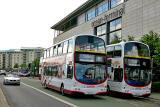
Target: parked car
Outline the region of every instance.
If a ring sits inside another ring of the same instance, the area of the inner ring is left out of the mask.
[[[3,83],[4,85],[9,84],[15,84],[20,85],[20,79],[17,75],[9,74],[5,76],[4,79]]]
[[[6,75],[6,71],[4,70],[0,70],[0,75]]]

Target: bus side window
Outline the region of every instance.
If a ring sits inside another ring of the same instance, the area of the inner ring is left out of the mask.
[[[55,76],[56,78],[57,74],[57,65],[56,65],[52,67],[52,72],[54,77]]]
[[[63,52],[64,54],[67,53],[68,45],[68,41],[65,41],[63,47]]]
[[[46,76],[48,76],[48,67],[46,66],[44,67],[45,75]]]
[[[68,53],[73,51],[73,40],[71,40],[73,39],[69,40],[68,49]]]
[[[123,74],[123,69],[121,68],[115,68],[114,71],[114,81],[118,82],[122,82]]]
[[[46,58],[47,54],[46,55],[47,51],[46,49],[44,52],[44,56],[42,57]]]
[[[64,43],[62,43],[58,45],[58,55],[61,55],[62,54],[63,44]]]
[[[114,55],[114,57],[121,57],[122,53],[122,47],[120,45],[116,45],[118,46],[115,46]]]
[[[53,55],[53,47],[51,47],[50,50],[50,57],[54,56]]]
[[[73,66],[71,65],[67,65],[67,78],[71,78],[72,80],[73,74]]]
[[[112,47],[109,47],[105,50],[107,50],[107,57],[109,58],[113,58],[114,54],[114,46],[110,46]]]
[[[108,67],[111,67],[112,61],[112,59],[108,59]]]
[[[50,57],[50,49],[47,49],[47,58]]]
[[[57,54],[57,46],[54,46],[54,56],[58,55]]]
[[[52,76],[51,66],[49,66],[49,71],[48,69],[49,73],[49,76]]]

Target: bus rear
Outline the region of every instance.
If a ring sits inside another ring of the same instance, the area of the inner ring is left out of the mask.
[[[97,94],[106,93],[107,79],[107,62],[105,48],[105,43],[103,39],[93,36],[86,35],[84,36],[80,36],[76,37],[75,41],[75,45],[74,62],[73,71],[75,82],[76,83],[75,88],[79,91],[84,93],[85,94]]]

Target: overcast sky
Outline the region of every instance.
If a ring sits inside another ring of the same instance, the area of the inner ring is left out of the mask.
[[[0,50],[15,49],[19,49],[22,47],[42,47],[46,48],[51,46],[53,43],[53,37],[54,33],[52,29],[49,28],[55,24],[66,16],[85,2],[88,0],[0,0],[0,46]]]

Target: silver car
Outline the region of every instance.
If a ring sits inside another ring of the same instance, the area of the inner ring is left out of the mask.
[[[20,78],[18,76],[11,74],[9,74],[5,76],[4,79],[3,83],[4,85],[9,84],[15,84],[20,85]]]

